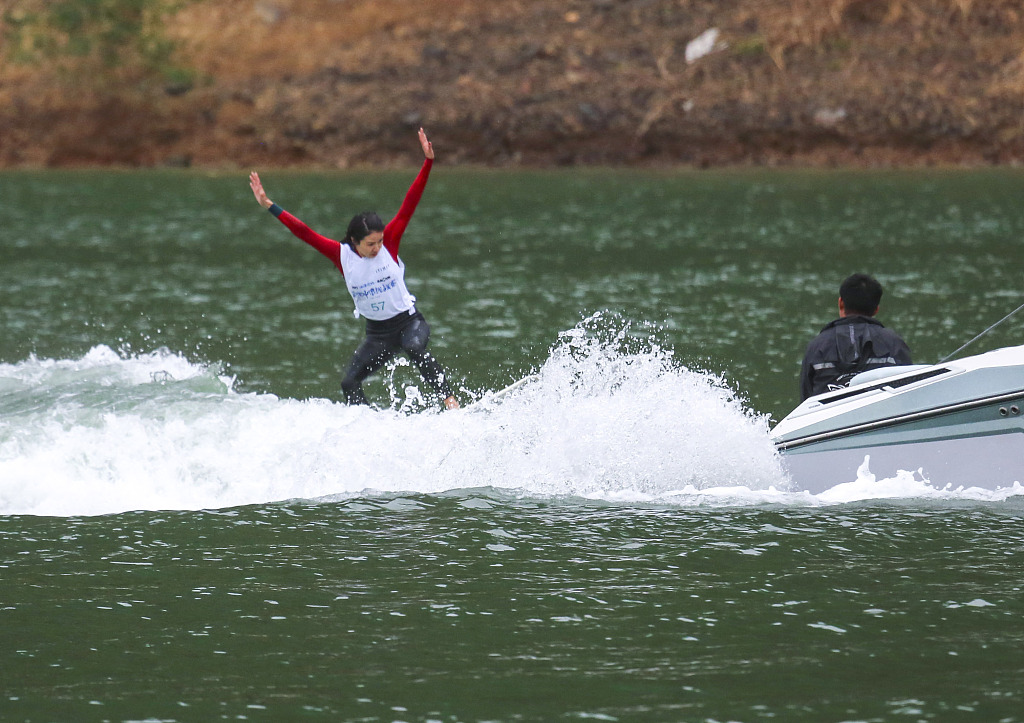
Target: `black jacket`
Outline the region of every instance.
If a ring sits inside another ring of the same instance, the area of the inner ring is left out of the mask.
[[[801,370],[801,400],[846,385],[855,374],[880,367],[912,364],[910,350],[901,337],[872,317],[858,316],[849,316],[830,322],[808,345]]]

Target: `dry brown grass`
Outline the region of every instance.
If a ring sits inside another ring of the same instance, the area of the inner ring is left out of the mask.
[[[155,129],[154,141],[134,147],[138,164],[184,157],[199,165],[255,158],[286,164],[338,164],[406,158],[408,126],[422,118],[465,160],[479,162],[629,162],[663,158],[703,164],[725,159],[809,158],[822,146],[836,159],[910,158],[935,148],[954,157],[1005,157],[1024,144],[1020,109],[1024,104],[1024,5],[1018,0],[500,0],[201,0],[171,18],[166,31],[181,42],[183,59],[200,73],[192,91],[166,95],[163,85],[107,84],[105,100],[90,84],[56,85],[45,67],[0,66],[0,105],[19,111],[0,131],[0,164],[21,162],[68,163],[105,146],[116,160],[125,140],[104,137],[104,113],[121,120],[123,136]],[[719,27],[728,47],[692,65],[685,62],[685,43],[709,27]],[[1003,146],[979,151],[993,137]],[[121,106],[108,103],[112,88]]]
[[[944,30],[963,24],[983,13],[986,25],[1000,24],[1008,28],[1019,27],[1024,13],[1021,4],[1015,0],[992,0],[976,5],[975,0],[769,0],[748,13],[756,17],[772,58],[780,67],[785,67],[785,54],[798,47],[816,48],[842,38],[898,27],[911,35],[904,40],[913,43],[927,43],[930,36],[944,35]]]
[[[276,79],[284,75],[309,73],[326,66],[337,66],[345,63],[358,64],[358,56],[363,53],[383,54],[401,61],[406,50],[400,40],[414,33],[457,24],[461,16],[480,12],[483,6],[469,0],[349,0],[221,0],[190,6],[180,12],[169,29],[170,34],[182,42],[189,62],[202,72],[227,80],[261,76]]]

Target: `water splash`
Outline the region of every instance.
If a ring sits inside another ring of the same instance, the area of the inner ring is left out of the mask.
[[[941,489],[932,485],[920,471],[899,470],[895,476],[879,479],[870,470],[870,455],[865,455],[865,459],[857,471],[857,480],[840,483],[817,495],[817,500],[826,504],[838,504],[871,500],[916,499],[942,500],[959,499],[969,499],[981,501],[1001,501],[1024,494],[1024,488],[1017,482],[1010,486],[996,490],[980,487],[948,485]]]
[[[466,414],[476,428],[466,429],[468,439],[485,432],[478,427],[495,427],[487,444],[467,444],[456,449],[464,469],[479,466],[486,461],[478,454],[482,449],[512,479],[503,479],[501,487],[519,484],[534,493],[602,498],[655,499],[687,489],[744,485],[758,490],[785,483],[778,459],[767,437],[768,419],[745,408],[722,379],[713,374],[686,369],[653,340],[632,336],[629,325],[597,313],[564,334],[537,373],[506,395],[486,395]]]
[[[435,494],[481,489],[497,495],[541,499],[581,498],[614,503],[682,506],[813,505],[896,496],[962,496],[963,491],[937,491],[920,482],[857,480],[818,496],[791,491],[768,434],[768,418],[749,409],[719,376],[683,367],[668,351],[620,321],[596,314],[562,335],[538,370],[502,392],[484,391],[458,412],[423,410],[418,389],[395,395],[390,409],[377,410],[321,400],[298,401],[267,394],[239,394],[217,367],[197,364],[167,349],[125,357],[101,345],[75,360],[36,359],[0,366],[0,514],[91,515],[133,510],[220,508],[293,499],[343,499],[376,495]]]

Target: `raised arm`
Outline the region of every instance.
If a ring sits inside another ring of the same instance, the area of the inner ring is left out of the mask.
[[[428,139],[423,128],[420,128],[418,132],[418,138],[422,149],[426,159],[433,160],[435,156],[432,145]]]
[[[296,236],[312,246],[329,259],[339,271],[343,273],[340,258],[340,243],[316,232],[300,220],[271,201],[268,197],[256,172],[252,171],[250,175],[250,186],[258,203],[274,215]]]
[[[251,171],[249,176],[250,186],[258,203],[265,209],[269,209],[273,202],[268,197],[263,187],[260,179],[256,171]]]
[[[425,159],[420,171],[410,187],[397,214],[387,225],[384,232],[384,246],[393,257],[397,259],[399,243],[423,194],[427,182],[434,158],[434,150],[422,127],[418,135]]]

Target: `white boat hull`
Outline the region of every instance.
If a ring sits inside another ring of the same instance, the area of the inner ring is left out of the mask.
[[[978,487],[996,490],[1024,482],[1024,345],[930,367],[895,367],[841,390],[808,399],[771,431],[795,488],[818,494],[839,484],[854,481],[867,459],[867,468],[876,479],[892,477],[904,470],[938,488]]]

